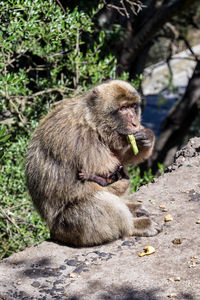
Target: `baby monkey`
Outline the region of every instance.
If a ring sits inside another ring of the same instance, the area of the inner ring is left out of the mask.
[[[124,171],[123,166],[119,165],[116,170],[112,173],[110,173],[104,176],[103,175],[87,174],[86,174],[83,169],[79,174],[79,178],[84,182],[85,180],[93,182],[95,182],[101,186],[105,187],[121,179],[126,178],[124,179],[129,179],[128,175],[126,175]]]

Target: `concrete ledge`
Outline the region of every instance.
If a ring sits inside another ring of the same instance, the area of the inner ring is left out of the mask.
[[[199,279],[200,269],[200,224],[196,223],[200,218],[200,139],[196,138],[191,140],[187,146],[177,154],[177,160],[171,167],[168,173],[162,176],[153,183],[142,187],[135,195],[135,200],[143,202],[145,207],[151,211],[154,219],[160,223],[164,224],[164,231],[155,237],[147,238],[139,238],[131,237],[108,244],[96,247],[77,249],[47,241],[36,247],[28,248],[24,251],[13,255],[0,263],[0,299],[21,299],[25,300],[34,299],[70,299],[83,300],[87,299],[146,300],[167,300],[171,295],[174,299],[187,300],[200,300],[200,283]],[[142,257],[137,256],[146,245],[151,245],[157,250],[154,254]],[[164,223],[165,214],[170,214],[173,218],[171,222]],[[172,243],[175,239],[182,244]]]

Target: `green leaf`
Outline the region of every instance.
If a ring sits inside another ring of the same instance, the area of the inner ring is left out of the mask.
[[[11,136],[11,134],[2,136],[0,134],[0,143],[5,143]]]

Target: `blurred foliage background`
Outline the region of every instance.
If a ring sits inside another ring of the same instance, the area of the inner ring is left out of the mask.
[[[61,1],[51,0],[47,1],[37,0],[9,0],[0,2],[0,100],[0,166],[1,170],[0,181],[0,259],[24,248],[40,242],[49,237],[48,230],[33,207],[25,185],[24,164],[28,142],[39,121],[58,101],[85,91],[91,86],[99,83],[107,79],[119,78],[131,81],[139,89],[144,67],[168,56],[170,35],[160,23],[149,42],[145,63],[133,66],[134,59],[138,60],[137,56],[128,63],[128,68],[123,60],[130,48],[126,45],[131,24],[135,26],[137,33],[144,18],[144,7],[150,13],[154,2],[155,10],[159,1]],[[151,170],[145,172],[143,177],[141,177],[139,168],[135,169],[131,168],[131,181],[133,191],[138,189],[141,185],[152,181],[153,177]],[[174,30],[181,32],[183,41],[187,35],[190,25],[187,20],[188,14],[172,20]],[[159,33],[166,43],[162,58],[159,50],[159,42],[163,48],[163,43],[155,33]],[[199,10],[195,9],[193,13],[195,18]],[[160,1],[160,5],[166,5],[166,1]],[[169,17],[163,21],[163,26],[168,21]],[[189,3],[194,1],[184,1],[192,8]]]

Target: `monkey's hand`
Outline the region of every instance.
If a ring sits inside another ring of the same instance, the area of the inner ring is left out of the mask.
[[[82,171],[78,173],[78,178],[82,181],[89,180],[90,179],[90,175],[85,172],[82,170],[80,170]]]
[[[143,149],[145,146],[145,148],[149,148],[153,147],[155,138],[154,134],[152,130],[147,128],[145,128],[143,129],[138,131],[134,133],[134,136],[135,138],[139,149]]]
[[[128,141],[128,147],[126,147],[124,151],[118,152],[117,153],[120,159],[122,165],[126,166],[137,165],[142,162],[149,158],[152,153],[153,148],[154,144],[155,138],[154,134],[152,130],[147,128],[144,128],[134,133],[134,135],[139,151],[136,155],[133,154],[133,150],[130,143]]]

